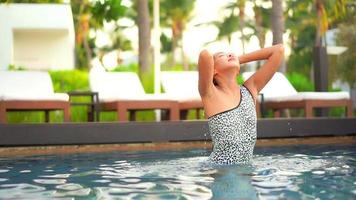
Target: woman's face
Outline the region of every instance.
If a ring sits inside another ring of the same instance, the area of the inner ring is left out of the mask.
[[[240,68],[240,64],[237,56],[232,53],[218,52],[213,55],[214,61],[214,66],[216,73],[221,72],[226,70],[230,70],[234,68],[239,72]]]

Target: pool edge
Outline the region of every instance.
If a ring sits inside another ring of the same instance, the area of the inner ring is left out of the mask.
[[[164,142],[142,143],[111,144],[100,144],[78,145],[64,145],[40,146],[6,147],[0,147],[0,157],[21,156],[45,155],[58,154],[66,154],[89,153],[98,153],[120,151],[148,151],[153,150],[158,151],[171,150],[198,149],[211,149],[211,141],[197,141],[191,142]],[[319,145],[334,144],[332,145],[341,144],[356,144],[356,134],[351,136],[325,136],[311,137],[285,138],[263,139],[258,139],[256,143],[256,147],[288,146],[293,145]]]

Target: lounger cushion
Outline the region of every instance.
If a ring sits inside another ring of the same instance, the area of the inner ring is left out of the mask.
[[[0,71],[0,78],[1,82],[0,87],[0,100],[45,100],[68,101],[70,97],[66,94],[60,93],[54,93],[51,77],[48,72],[30,71]]]
[[[164,89],[166,94],[171,97],[177,100],[183,100],[181,101],[188,100],[201,100],[201,98],[198,89],[198,72],[196,71],[164,71],[166,72],[161,72],[161,80],[163,88]]]
[[[346,99],[350,99],[350,95],[349,93],[344,91],[339,91],[341,92],[299,92],[298,95],[299,95],[305,100],[315,100],[313,99],[318,100],[333,100]]]
[[[294,101],[299,101],[303,100],[303,97],[301,95],[295,94],[294,95],[282,96],[269,96],[265,97],[264,95],[264,102],[277,102]],[[259,101],[263,101],[262,100],[260,95]]]
[[[260,93],[264,95],[264,102],[280,102],[291,101],[312,100],[330,100],[347,99],[351,98],[348,92],[297,92],[293,86],[283,74],[277,71],[272,78],[260,92]],[[254,72],[244,72],[242,75],[245,81],[251,76],[252,76]]]
[[[69,98],[68,94],[64,93],[56,93],[49,95],[42,95],[44,94],[38,95],[34,94],[32,95],[27,95],[17,94],[13,93],[15,94],[0,95],[0,100],[3,101],[68,101],[69,99]]]
[[[99,93],[99,97],[100,101],[109,101],[113,99],[129,99],[134,98],[145,95],[145,92],[139,79],[136,73],[130,72],[97,72],[95,73],[91,71],[90,76],[90,84],[91,90]]]
[[[289,96],[295,98],[298,96],[294,96],[298,93],[296,90],[288,80],[283,74],[276,72],[278,73],[275,73],[271,80],[270,80],[260,92],[264,95],[265,99],[272,99],[277,98],[277,99],[281,97],[284,98],[288,98]],[[253,72],[246,72],[242,73],[243,78],[245,81],[255,73]]]
[[[136,73],[132,72],[114,72],[94,71],[90,71],[90,84],[91,90],[99,93],[99,100],[102,102],[109,102],[121,100],[167,100],[166,96],[158,95],[154,95],[146,94],[144,90],[140,80]]]
[[[143,94],[145,95],[141,95],[133,97],[114,97],[110,98],[108,97],[102,100],[102,102],[110,102],[126,100],[129,101],[145,101],[150,100],[167,101],[172,101],[176,99],[168,95],[162,94]]]

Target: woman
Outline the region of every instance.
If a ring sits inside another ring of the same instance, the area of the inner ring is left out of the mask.
[[[238,57],[231,53],[219,52],[212,55],[206,50],[202,51],[199,56],[199,91],[204,107],[205,115],[208,119],[209,129],[212,139],[214,147],[209,159],[212,163],[219,164],[244,164],[250,162],[253,154],[253,150],[257,137],[256,130],[256,100],[258,93],[272,77],[279,67],[283,57],[284,51],[283,45],[279,44],[250,53],[242,55]],[[236,77],[239,73],[241,64],[259,60],[266,60],[265,64],[255,73],[240,87],[236,82]]]

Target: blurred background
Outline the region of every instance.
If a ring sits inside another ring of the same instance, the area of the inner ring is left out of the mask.
[[[298,91],[315,91],[320,89],[315,84],[314,75],[318,59],[325,59],[328,79],[326,91],[334,91],[343,90],[355,95],[356,85],[356,67],[354,61],[356,57],[356,2],[352,0],[258,0],[254,1],[246,0],[159,0],[161,70],[197,70],[197,60],[199,52],[204,48],[231,51],[239,55],[278,43],[283,43],[286,49],[284,61],[280,69]],[[147,93],[153,93],[154,74],[153,59],[153,0],[21,0],[1,0],[0,9],[0,69],[5,70],[45,70],[50,72],[56,92],[64,92],[89,90],[88,75],[89,70],[96,67],[111,71],[133,71],[139,74],[144,87]],[[9,122],[30,122],[43,121],[43,116],[35,112],[30,113],[9,113]],[[72,121],[86,121],[85,108],[72,108]],[[155,113],[148,111],[138,113],[138,120],[153,120]],[[256,70],[261,66],[262,62],[253,62],[241,68],[247,71]],[[100,117],[101,121],[115,121],[115,113],[102,113]],[[342,108],[332,108],[329,116],[340,116],[344,112]],[[321,58],[315,56],[315,49],[326,49],[326,56]],[[60,121],[62,114],[54,112],[50,114],[53,122]],[[302,116],[302,111],[292,111],[292,116]],[[194,110],[190,115],[195,116]]]

